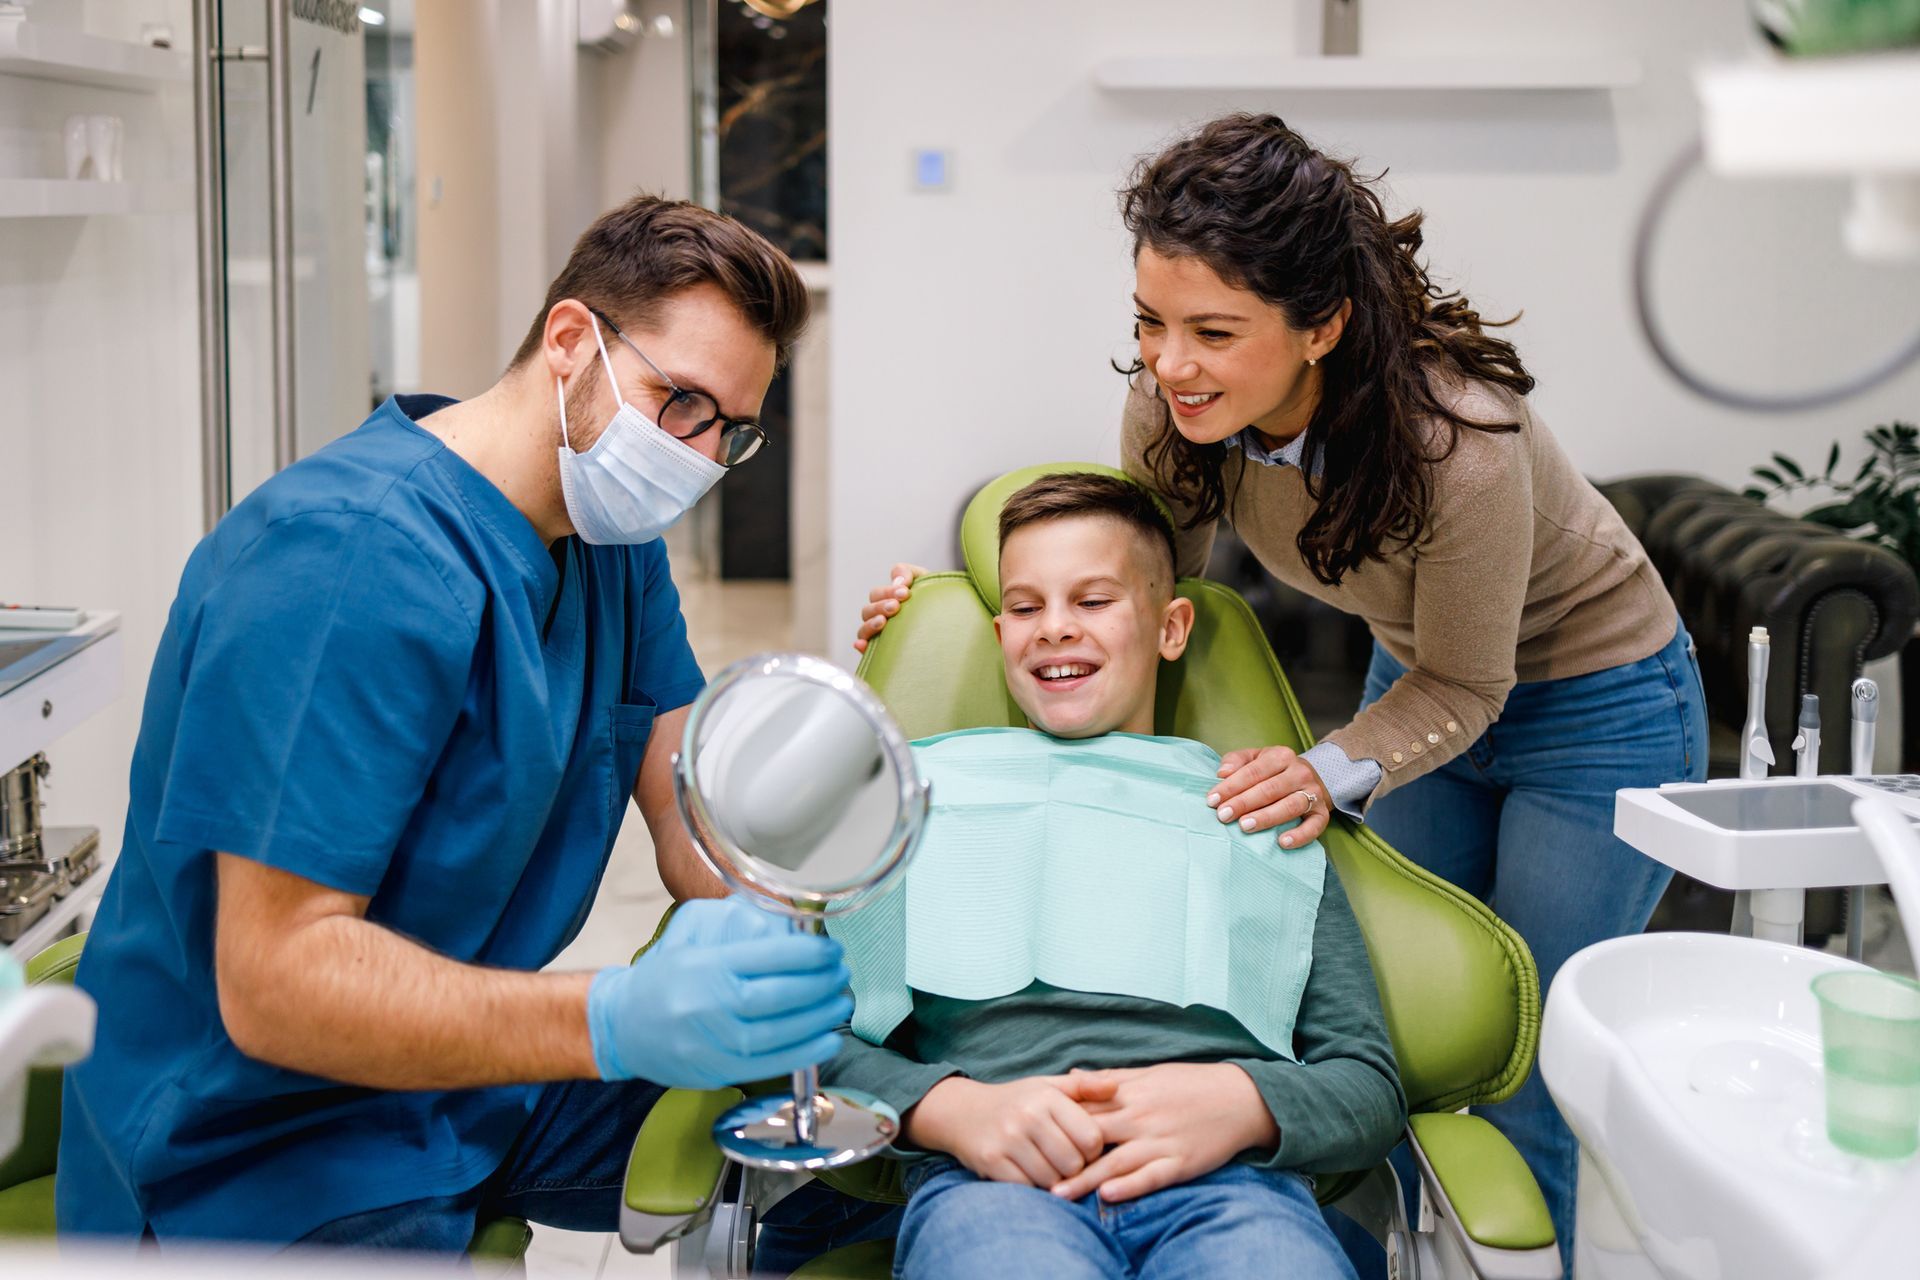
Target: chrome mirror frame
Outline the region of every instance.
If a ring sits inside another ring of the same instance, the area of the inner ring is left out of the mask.
[[[918,778],[908,741],[876,694],[862,680],[826,659],[800,652],[771,652],[736,661],[714,677],[691,705],[679,749],[673,757],[675,803],[705,864],[730,888],[756,894],[772,907],[803,921],[811,916],[839,914],[851,902],[878,892],[895,877],[924,825],[928,808],[930,786]],[[865,884],[829,891],[797,890],[753,870],[754,858],[738,846],[712,812],[694,774],[700,733],[712,708],[736,684],[756,676],[795,679],[830,690],[852,704],[875,732],[898,787],[896,818],[881,855],[869,869],[873,877]]]

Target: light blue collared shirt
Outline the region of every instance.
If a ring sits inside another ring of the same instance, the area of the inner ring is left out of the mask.
[[[1265,449],[1257,432],[1250,425],[1224,441],[1227,447],[1240,449],[1250,460],[1269,466],[1284,465],[1299,468],[1305,452],[1307,434],[1304,430],[1273,451]]]
[[[1383,767],[1375,760],[1367,757],[1356,762],[1332,742],[1323,742],[1302,753],[1302,757],[1316,769],[1334,803],[1341,811],[1356,820],[1362,820],[1364,806],[1383,778]],[[1248,459],[1261,465],[1301,467],[1306,448],[1307,434],[1304,430],[1276,449],[1267,450],[1252,427],[1247,427],[1224,441],[1228,447],[1240,449]]]

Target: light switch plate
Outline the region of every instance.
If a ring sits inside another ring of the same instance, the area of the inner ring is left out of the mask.
[[[912,152],[912,187],[914,191],[929,192],[943,192],[951,189],[951,155],[946,149],[922,148]]]

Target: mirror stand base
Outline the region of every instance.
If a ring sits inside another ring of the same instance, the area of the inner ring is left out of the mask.
[[[794,1130],[795,1099],[783,1093],[749,1098],[722,1115],[714,1127],[715,1141],[729,1158],[748,1167],[789,1171],[809,1171],[842,1167],[862,1161],[887,1148],[900,1131],[899,1118],[891,1107],[871,1095],[849,1090],[818,1093],[815,1098],[816,1132],[812,1143],[800,1143]]]

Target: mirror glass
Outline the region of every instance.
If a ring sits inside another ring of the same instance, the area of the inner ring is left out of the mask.
[[[747,882],[815,909],[840,910],[853,895],[882,881],[898,863],[916,825],[912,811],[919,789],[905,740],[868,689],[832,664],[800,655],[768,655],[724,672],[693,705],[679,774],[683,792],[692,791],[688,818],[696,836]]]

